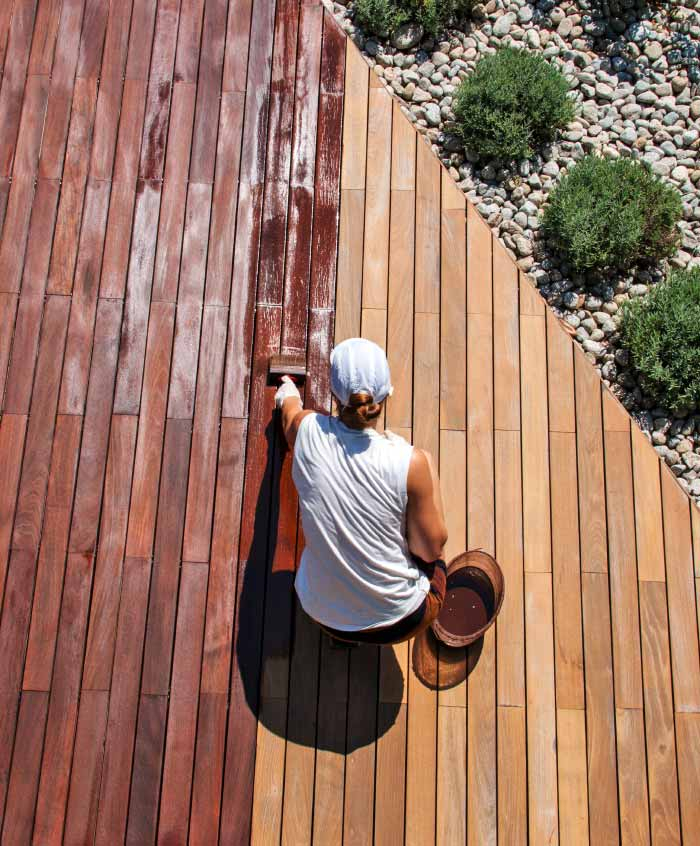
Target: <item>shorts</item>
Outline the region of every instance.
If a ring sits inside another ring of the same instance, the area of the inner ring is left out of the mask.
[[[398,643],[412,638],[427,628],[437,617],[445,600],[446,588],[446,563],[441,559],[428,563],[413,555],[414,561],[430,580],[430,590],[419,607],[405,617],[387,626],[353,631],[339,630],[320,625],[333,639],[348,642],[385,645]]]

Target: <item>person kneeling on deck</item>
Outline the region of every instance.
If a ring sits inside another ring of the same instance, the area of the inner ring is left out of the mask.
[[[335,417],[304,410],[298,390],[292,381],[285,376],[275,398],[286,439],[294,451],[292,476],[297,489],[306,544],[294,585],[303,609],[336,641],[388,644],[406,640],[429,626],[438,614],[444,600],[446,580],[443,550],[447,537],[438,478],[432,456],[389,431],[380,434],[376,427],[386,400],[392,392],[388,362],[381,348],[366,339],[354,338],[340,343],[331,354],[331,387],[339,415]]]

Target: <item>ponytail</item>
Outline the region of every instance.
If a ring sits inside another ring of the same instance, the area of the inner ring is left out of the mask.
[[[373,398],[369,393],[362,392],[352,394],[349,399],[347,404],[343,406],[338,402],[340,420],[348,427],[354,429],[362,429],[367,427],[371,421],[377,418],[381,413],[382,407],[381,403],[375,403]]]

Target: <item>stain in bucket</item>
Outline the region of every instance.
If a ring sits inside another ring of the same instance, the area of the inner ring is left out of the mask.
[[[492,616],[494,608],[494,593],[491,583],[484,573],[476,568],[468,567],[457,571],[448,579],[445,600],[438,619],[441,626],[455,636],[466,636],[484,627]]]

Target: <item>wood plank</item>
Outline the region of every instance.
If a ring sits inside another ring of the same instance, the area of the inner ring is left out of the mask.
[[[12,172],[13,178],[34,178],[36,174],[47,106],[49,82],[47,76],[29,76],[26,83],[23,98],[22,112],[19,127]]]
[[[145,357],[144,378],[136,446],[135,467],[130,506],[128,504],[129,524],[126,546],[127,557],[150,557],[153,544],[164,432],[175,310],[173,303],[152,303]]]
[[[470,313],[467,318],[467,470],[468,507],[467,514],[468,533],[467,547],[483,549],[495,555],[494,516],[493,365],[493,341],[491,315]]]
[[[603,415],[603,425],[605,432],[613,432],[628,433],[630,429],[631,418],[628,413],[612,393],[601,383]]]
[[[436,843],[440,846],[466,842],[467,834],[466,804],[467,800],[466,743],[466,712],[464,708],[441,706],[438,710],[437,784],[437,820]]]
[[[571,337],[559,326],[559,321],[551,310],[547,309],[546,314],[547,340],[547,362],[549,397],[549,429],[553,432],[567,432],[571,433],[576,431],[576,421],[573,352]]]
[[[290,184],[295,187],[305,186],[312,189],[314,185],[317,150],[320,79],[322,51],[323,8],[321,4],[301,5],[299,16],[294,114],[294,129],[292,143],[291,168]]]
[[[636,426],[631,426],[632,454],[638,577],[640,581],[665,581],[663,534],[659,465],[659,459],[642,431]]]
[[[416,312],[414,329],[413,382],[413,436],[415,445],[430,452],[437,462],[439,455],[440,371],[440,318],[438,314]]]
[[[700,768],[697,751],[700,740],[700,716],[696,713],[677,714],[676,727],[678,746],[678,767],[682,830],[684,843],[693,838],[700,827],[700,811],[697,801],[698,791],[700,787]]]
[[[558,789],[559,821],[561,842],[575,846],[586,846],[589,842],[587,769],[586,754],[586,734],[585,713],[581,710],[571,710],[564,708],[557,708]]]
[[[184,525],[191,430],[190,420],[180,421],[168,421],[166,427],[154,557],[154,562],[150,595],[141,692],[145,695],[163,695],[168,694],[179,579],[179,566]]]
[[[218,2],[208,2],[205,6],[197,82],[197,105],[194,128],[190,169],[190,181],[195,182],[213,182],[217,143],[218,122],[212,117],[217,113],[221,91],[227,9],[226,0],[218,0]]]
[[[652,843],[681,843],[677,774],[676,743],[674,730],[673,704],[666,589],[662,582],[643,582],[640,586],[640,606],[644,691],[644,701],[650,818]]]
[[[520,429],[520,371],[518,281],[517,269],[498,240],[494,237],[492,245],[493,261],[493,334],[494,356],[494,425],[495,429],[516,431]]]
[[[77,78],[95,77],[99,76],[108,16],[109,7],[99,0],[86,0],[85,11],[81,36],[77,72]]]
[[[342,133],[343,105],[343,94],[323,94],[319,96],[314,205],[314,216],[312,250],[312,271],[314,282],[310,289],[309,300],[311,308],[328,308],[334,306],[336,294],[336,273],[337,269],[340,193],[340,158],[334,151],[338,150]]]
[[[175,64],[175,78],[188,82],[196,82],[199,60],[203,20],[204,0],[190,0],[182,4],[181,8]]]
[[[192,136],[196,91],[195,85],[176,82],[173,89],[170,125],[165,162],[165,173],[160,217],[158,223],[158,238],[154,272],[152,299],[157,300],[176,301],[177,295],[187,194],[187,184]]]
[[[240,155],[240,145],[243,123],[244,95],[229,91],[221,96],[220,125],[216,158],[216,176],[213,192],[210,241],[207,268],[205,299],[207,305],[228,305],[230,297],[236,225],[236,214],[239,188],[238,183]]]
[[[220,801],[223,773],[227,710],[227,693],[200,693],[198,717],[196,749],[192,791],[192,803],[188,842],[195,846],[203,846],[217,842],[219,825]]]
[[[392,721],[391,725],[377,740],[375,820],[374,844],[404,844],[404,839],[406,758],[407,704],[399,704],[397,714],[395,704],[380,703],[378,707],[378,720],[380,724]]]
[[[95,128],[90,167],[90,172],[93,177],[99,179],[111,179],[122,95],[133,0],[127,0],[123,3],[110,4],[109,16],[106,29],[95,120]]]
[[[9,176],[11,171],[25,84],[37,4],[37,0],[28,0],[24,2],[18,2],[13,12],[10,27],[7,51],[5,57],[3,83],[0,92],[0,127],[2,127],[2,141],[0,141],[0,176]]]
[[[416,132],[408,121],[403,118],[398,101],[392,100],[393,112],[392,135],[391,170],[391,191],[402,190],[416,192]]]
[[[605,432],[605,456],[609,561],[615,688],[615,700],[617,708],[641,708],[643,701],[641,670],[641,650],[639,638],[639,623],[633,490],[629,425],[627,432]]]
[[[250,841],[251,845],[280,842],[281,834],[287,706],[287,699],[268,698],[262,697],[257,732],[255,771],[251,831]]]
[[[694,598],[692,546],[690,519],[690,504],[686,494],[677,483],[671,473],[664,468],[661,477],[669,616],[674,700],[675,712],[700,712],[700,681],[698,645],[698,621]]]
[[[123,299],[125,293],[131,246],[133,215],[136,199],[135,186],[130,182],[113,182],[112,187],[107,228],[105,237],[100,288],[101,296]]]
[[[579,483],[579,515],[581,536],[587,539],[581,548],[581,572],[607,573],[607,533],[601,407],[599,399],[600,393],[600,379],[576,344],[574,350],[578,475]]]
[[[527,843],[527,775],[526,726],[525,709],[521,707],[510,707],[498,705],[498,832],[499,842],[522,846]]]
[[[4,414],[0,423],[0,603],[5,592],[5,580],[9,558],[13,526],[16,507],[27,425],[27,415]]]
[[[45,294],[51,246],[53,240],[56,217],[59,186],[58,181],[38,179],[30,223],[29,236],[22,282],[22,295],[36,295]]]
[[[335,329],[335,344],[339,343],[346,338],[360,336],[360,315],[362,299],[362,265],[364,230],[364,216],[365,194],[364,190],[341,189],[338,257]]]
[[[37,793],[46,718],[48,707],[48,693],[30,691],[23,694],[20,703],[15,742],[15,748],[7,791],[7,799],[4,811],[4,824],[2,828],[2,839],[4,843],[29,843],[31,838],[35,804]]]
[[[246,437],[246,424],[243,420],[223,419],[221,423],[216,484],[216,493],[207,603],[201,686],[202,693],[227,693],[228,689],[232,646],[232,636],[236,583],[236,567],[238,559],[238,544],[240,533],[242,494]]]
[[[11,21],[12,17],[14,2],[5,3],[0,11],[0,73],[3,70]]]
[[[56,639],[57,635],[72,503],[82,425],[82,421],[79,417],[59,415],[56,423],[47,495],[45,516],[38,562],[31,621],[24,672],[23,689],[48,691],[51,685]]]
[[[59,844],[63,834],[78,710],[78,704],[90,594],[93,562],[91,556],[79,553],[68,555],[53,676],[37,803],[33,838],[36,843]]]
[[[467,338],[466,299],[466,223],[464,211],[460,209],[451,209],[446,206],[446,178],[443,174],[443,185],[441,223],[441,313],[440,424],[442,428],[466,429],[466,342]]]
[[[307,345],[308,304],[311,279],[310,274],[312,243],[313,189],[305,186],[293,186],[290,191],[287,238],[287,252],[284,277],[283,296],[283,322],[281,342],[282,351],[305,350]]]
[[[284,794],[282,810],[282,843],[286,846],[301,843],[311,842],[314,813],[314,783],[317,734],[317,708],[319,700],[319,669],[321,649],[321,634],[317,626],[303,611],[297,601],[290,669],[289,699],[286,730],[287,741],[284,780]],[[297,544],[298,555],[302,544]]]
[[[270,100],[270,89],[274,28],[275,5],[261,0],[253,0],[253,9],[250,19],[249,49],[242,48],[242,53],[248,52],[248,72],[246,82],[246,112],[244,122],[244,133],[241,151],[241,176],[243,181],[250,185],[262,185],[265,177],[266,144],[259,142],[267,137],[267,129]]]
[[[616,708],[616,725],[618,764],[618,780],[621,827],[621,838],[623,843],[650,843],[649,812],[644,724],[644,716],[642,710]]]
[[[22,469],[12,541],[13,548],[38,550],[39,545],[55,418],[63,350],[68,319],[68,301],[61,297],[49,297],[46,304],[43,332],[40,346],[26,438],[25,453]]]
[[[119,362],[114,401],[114,412],[136,414],[139,409],[147,336],[147,327],[152,286],[155,251],[156,224],[160,203],[161,187],[159,183],[149,182],[138,182],[127,286],[119,352]]]
[[[343,190],[364,190],[366,181],[366,153],[368,130],[369,69],[358,49],[348,41],[346,49],[345,82],[345,114],[343,124],[343,143],[342,148],[345,152],[342,160],[341,185]]]
[[[99,788],[102,772],[109,695],[107,691],[90,691],[82,690],[81,695],[73,763],[66,816],[66,824],[63,842],[68,846],[75,846],[87,842],[94,842],[99,796]]]
[[[0,290],[7,293],[19,293],[34,194],[34,180],[30,177],[13,179],[8,198],[0,246]]]
[[[578,500],[575,435],[570,432],[550,432],[551,467],[551,501],[557,505],[552,510],[552,540],[556,693],[557,709],[585,709],[582,629],[581,590],[578,519]],[[576,718],[568,716],[572,737],[577,731],[573,722]]]
[[[166,740],[158,834],[158,843],[186,842],[189,818],[196,731],[207,581],[207,568],[200,564],[183,563],[173,661],[168,724]]]
[[[343,841],[343,810],[345,767],[349,655],[346,650],[334,650],[330,647],[328,638],[322,637],[319,685],[317,746],[314,793],[313,842],[328,846],[340,846]]]
[[[6,599],[0,626],[0,692],[4,706],[0,714],[0,764],[0,799],[4,805],[8,784],[18,711],[22,669],[25,655],[26,634],[28,628],[35,568],[35,554],[29,551],[13,550],[9,565],[5,590]]]
[[[691,518],[693,541],[694,554],[695,572],[695,577],[700,577],[700,509],[691,508]]]
[[[590,843],[619,843],[619,827],[616,756],[615,746],[613,677],[610,626],[610,611],[607,576],[602,573],[582,572],[582,578],[587,742]]]
[[[121,301],[100,300],[98,306],[84,426],[69,546],[71,552],[92,553],[96,546],[110,426],[111,409],[117,363],[121,314]]]
[[[112,684],[105,741],[103,775],[101,780],[95,839],[96,845],[123,842],[126,830],[130,780],[138,704],[140,673],[143,650],[151,564],[147,559],[126,558],[123,567],[123,582],[114,654],[113,680],[120,680]]]
[[[78,79],[75,84],[70,122],[62,173],[59,164],[42,163],[43,170],[52,177],[62,177],[61,190],[51,256],[47,289],[49,293],[71,294],[78,251],[88,173],[89,161],[85,152],[91,148],[97,95],[97,79],[82,80]],[[89,232],[93,225],[89,222]],[[106,189],[109,195],[109,185]]]
[[[7,374],[4,410],[10,413],[28,414],[31,397],[31,393],[44,305],[44,296],[40,294],[26,294],[19,297],[15,325],[10,324],[8,342],[12,342],[12,353]],[[11,331],[14,327],[14,336]]]
[[[459,554],[467,547],[467,531],[466,522],[467,506],[466,497],[467,493],[466,450],[467,442],[466,433],[456,430],[444,430],[440,430],[440,480],[445,511],[445,518],[449,535],[445,550],[445,556],[447,561]]]
[[[183,552],[184,560],[205,562],[209,560],[213,514],[213,501],[218,443],[218,421],[220,414],[227,321],[226,310],[216,307],[204,307],[202,347],[199,366],[198,385],[191,452],[188,497]]]
[[[375,744],[371,742],[375,736],[377,728],[378,666],[379,652],[377,647],[370,646],[353,651],[350,656],[347,721],[347,736],[343,825],[343,843],[372,844],[374,834],[374,823],[373,812],[375,796]]]
[[[9,360],[12,346],[14,330],[19,298],[16,294],[0,293],[0,324],[4,330],[0,335],[0,410],[3,410],[3,401]]]
[[[548,427],[548,409],[546,375],[546,333],[544,319],[523,314],[520,320],[521,349],[522,458],[524,553],[525,572],[551,572],[551,532],[549,479],[550,461],[547,431]]]
[[[59,412],[63,414],[83,414],[88,388],[88,379],[97,305],[99,283],[110,190],[108,182],[94,181],[88,186],[85,202],[84,225],[81,232],[66,345],[59,403]]]
[[[496,557],[503,572],[508,589],[508,601],[503,605],[497,621],[497,701],[499,706],[524,706],[526,702],[525,683],[525,649],[523,559],[520,440],[518,432],[506,432],[496,430],[495,435],[495,499]],[[516,717],[504,717],[508,731],[517,729]]]
[[[152,51],[156,12],[156,6],[147,0],[136,0],[133,7],[125,76],[126,81],[135,80],[147,81]]]
[[[440,192],[441,176],[439,162],[426,142],[419,140],[417,144],[416,157],[416,213],[415,236],[415,267],[416,271],[415,296],[415,304],[416,312],[425,312],[440,313]]]
[[[162,763],[167,713],[167,696],[141,695],[139,705],[138,724],[134,754],[132,779],[126,839],[127,846],[138,846],[155,843],[158,819],[158,804],[160,792]]]
[[[555,844],[559,842],[559,815],[557,797],[557,745],[552,608],[552,581],[549,573],[525,572],[525,620],[527,645],[526,658],[528,780],[528,800],[529,838],[531,843]],[[527,557],[527,544],[524,552]]]
[[[544,317],[546,312],[544,300],[530,278],[521,272],[519,272],[520,316],[535,316]]]
[[[254,304],[262,206],[262,192],[259,186],[251,187],[241,183],[239,187],[239,202],[233,275],[241,284],[232,285],[222,415],[226,417],[245,417],[248,413],[249,397],[251,378],[251,351],[253,340]]]
[[[492,281],[492,236],[488,227],[476,210],[470,202],[467,207],[467,310],[469,314],[491,314],[493,310]]]
[[[105,479],[98,549],[96,562],[82,688],[107,690],[110,686],[121,595],[126,538],[137,426],[137,419],[131,416],[113,416]]]
[[[497,806],[498,799],[497,774],[497,722],[496,699],[496,653],[495,630],[491,628],[485,635],[480,657],[468,680],[467,741],[467,844],[496,844],[498,835]]]
[[[414,229],[415,195],[413,191],[396,190],[391,192],[391,223],[389,253],[389,279],[387,329],[387,354],[395,393],[387,401],[386,414],[387,427],[411,427],[413,416],[413,357],[414,321],[414,265],[413,238],[406,239],[406,233]],[[437,425],[433,431],[437,435]]]
[[[61,11],[62,0],[46,0],[38,4],[34,25],[34,31],[28,69],[28,75],[47,75],[51,73]]]
[[[139,79],[127,78],[124,83],[121,112],[113,172],[113,182],[127,182],[134,186],[138,175],[145,113],[147,86],[145,81]],[[140,0],[141,6],[145,0]]]
[[[82,93],[85,89],[85,81],[75,79],[78,60],[85,5],[85,0],[64,0],[61,7],[60,22],[55,18],[58,23],[58,30],[52,68],[48,101],[38,169],[39,177],[56,179],[60,178],[62,173],[72,105],[75,109]],[[93,107],[96,97],[96,89],[94,89]]]
[[[234,0],[228,16],[222,88],[224,93],[233,92],[241,93],[245,91],[246,83],[251,20],[252,0]]]

